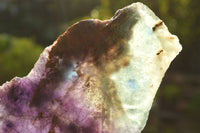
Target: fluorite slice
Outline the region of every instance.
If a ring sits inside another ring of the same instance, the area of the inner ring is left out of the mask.
[[[181,46],[177,37],[170,34],[163,21],[158,18],[150,9],[141,3],[135,3],[117,11],[114,17],[109,20],[102,21],[98,20],[86,20],[75,24],[66,30],[53,44],[46,48],[32,70],[26,77],[20,78],[17,77],[6,83],[0,86],[0,133],[140,133],[144,127],[155,95],[158,88],[165,73],[171,62],[181,50]]]

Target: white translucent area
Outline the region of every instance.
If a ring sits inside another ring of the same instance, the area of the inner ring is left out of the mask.
[[[123,104],[124,109],[126,113],[123,119],[125,119],[127,125],[135,129],[135,132],[141,132],[145,125],[148,117],[148,114],[151,108],[154,97],[164,75],[171,62],[181,50],[182,48],[177,37],[170,34],[167,28],[164,23],[159,26],[153,32],[153,27],[161,21],[151,10],[144,5],[140,3],[135,3],[127,8],[137,8],[136,12],[138,12],[141,17],[140,18],[132,30],[133,32],[132,38],[128,41],[129,47],[129,52],[127,56],[131,57],[130,65],[126,67],[121,69],[110,77],[115,83],[118,89],[121,100]]]
[[[76,64],[74,63],[72,63],[72,66],[62,73],[64,73],[64,79],[63,81],[59,83],[58,87],[55,89],[55,94],[54,92],[55,97],[62,97],[67,93],[68,89],[65,88],[69,88],[73,86],[73,82],[78,78],[78,75],[75,70],[76,66]]]
[[[75,70],[76,66],[76,65],[74,62],[72,65],[72,67],[71,67],[66,71],[64,75],[65,75],[65,80],[68,80],[66,81],[71,80],[72,80],[78,76]]]

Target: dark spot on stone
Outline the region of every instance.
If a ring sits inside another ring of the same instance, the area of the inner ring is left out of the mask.
[[[6,123],[6,127],[11,128],[15,127],[14,126],[14,124],[12,122],[8,121]]]
[[[163,51],[164,50],[160,50],[156,55],[160,55]]]
[[[43,118],[43,112],[40,112],[37,117],[40,119]]]
[[[53,129],[51,129],[47,132],[50,133],[55,133],[54,127]]]
[[[4,122],[3,129],[3,133],[20,133],[15,129],[15,125],[13,124],[14,123],[9,120],[8,120]]]
[[[90,126],[92,127],[86,127],[82,128],[82,132],[85,133],[95,133],[94,129],[93,128],[95,127]]]
[[[8,93],[8,99],[14,102],[15,102],[21,97],[19,96],[23,94],[23,92],[21,92],[20,88],[17,86],[13,85],[10,89]]]
[[[15,114],[19,114],[23,113],[22,108],[25,108],[23,107],[28,106],[29,100],[30,100],[32,96],[31,91],[26,89],[27,88],[22,87],[17,83],[13,83],[10,87],[7,93],[6,100],[7,100],[5,106],[8,112]]]
[[[155,25],[152,29],[154,30],[152,31],[155,31],[157,27],[161,26],[162,24],[163,26],[163,21],[162,20],[160,21],[156,24]]]
[[[70,123],[68,127],[68,129],[69,133],[79,133],[78,130],[79,132],[79,127],[73,123]]]

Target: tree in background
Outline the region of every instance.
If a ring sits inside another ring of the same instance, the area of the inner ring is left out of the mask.
[[[42,45],[46,46],[52,43],[55,39],[60,33],[60,31],[62,32],[66,29],[61,29],[61,27],[65,22],[65,24],[70,21],[71,21],[76,18],[81,17],[85,15],[90,12],[90,10],[100,3],[99,0],[1,0],[0,3],[0,33],[4,32],[17,36],[22,37],[26,36],[27,37],[33,37]],[[67,28],[67,26],[64,27]]]
[[[21,77],[22,77],[28,74],[28,73],[31,69],[37,60],[43,48],[37,44],[31,39],[25,38],[18,38],[4,34],[0,34],[0,84],[4,83],[6,81],[12,80],[11,79],[16,76]]]

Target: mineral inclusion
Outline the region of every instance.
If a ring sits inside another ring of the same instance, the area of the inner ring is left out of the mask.
[[[181,46],[177,37],[170,34],[163,21],[158,18],[150,9],[141,3],[135,3],[117,11],[114,17],[109,20],[102,21],[98,20],[87,20],[74,24],[51,45],[45,49],[31,71],[26,77],[20,78],[17,77],[6,83],[0,86],[0,133],[140,133],[145,125],[154,97],[164,75],[171,62],[181,50]]]

